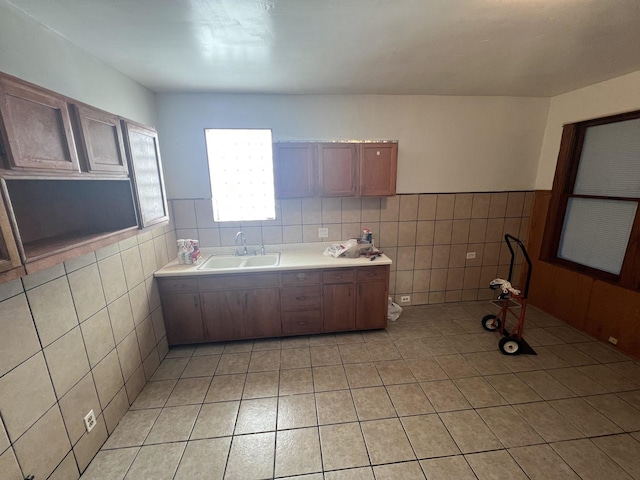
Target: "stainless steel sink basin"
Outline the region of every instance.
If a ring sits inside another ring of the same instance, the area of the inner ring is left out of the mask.
[[[197,269],[202,270],[238,269],[254,268],[259,267],[274,266],[278,265],[280,258],[280,252],[263,255],[253,256],[212,256]]]

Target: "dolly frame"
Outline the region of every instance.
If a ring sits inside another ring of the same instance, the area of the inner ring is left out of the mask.
[[[516,253],[512,244],[512,242],[518,246],[524,257],[528,266],[525,286],[523,291],[517,295],[513,293],[500,295],[496,304],[501,301],[501,307],[500,312],[496,315],[491,314],[483,317],[481,321],[484,329],[488,331],[496,331],[504,337],[499,340],[499,348],[502,353],[506,355],[515,355],[521,353],[522,347],[522,334],[524,327],[528,295],[532,272],[532,263],[524,244],[517,238],[509,234],[505,234],[504,238],[511,255],[508,278],[509,283],[512,281]],[[517,322],[513,328],[509,331],[506,327],[506,322],[508,314],[510,314],[517,318]],[[514,299],[519,307],[514,307],[510,304]],[[514,313],[514,308],[520,308],[519,314]],[[497,289],[499,285],[492,285],[491,289]]]

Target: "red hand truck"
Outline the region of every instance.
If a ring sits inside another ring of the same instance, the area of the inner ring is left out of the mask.
[[[516,253],[511,242],[517,244],[525,259],[528,266],[524,291],[521,291],[519,295],[512,292],[503,293],[498,296],[498,300],[491,302],[501,308],[500,312],[496,315],[487,315],[482,318],[482,327],[488,331],[496,331],[504,337],[500,339],[498,346],[501,352],[506,355],[515,355],[521,353],[524,342],[522,338],[527,304],[527,299],[530,283],[532,271],[532,263],[524,245],[520,240],[506,233],[504,237],[510,252],[511,256],[508,279],[511,283],[513,272]],[[510,314],[517,318],[517,323],[510,331],[506,329],[507,314]],[[491,283],[490,288],[494,289],[498,289],[500,285]],[[516,309],[520,309],[519,314],[513,312]]]

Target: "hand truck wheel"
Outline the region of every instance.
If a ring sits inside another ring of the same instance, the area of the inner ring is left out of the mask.
[[[488,331],[494,331],[498,330],[501,326],[501,320],[498,316],[489,314],[483,317],[481,321],[481,324],[484,329]]]
[[[500,339],[499,344],[499,348],[502,353],[506,355],[516,355],[520,353],[520,347],[521,347],[519,339],[515,336],[508,336]]]

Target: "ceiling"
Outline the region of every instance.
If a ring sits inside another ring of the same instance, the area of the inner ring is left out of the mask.
[[[156,92],[179,91],[346,94],[414,94],[552,96],[635,71],[640,71],[640,2],[636,0],[8,0],[16,7],[128,76]]]

